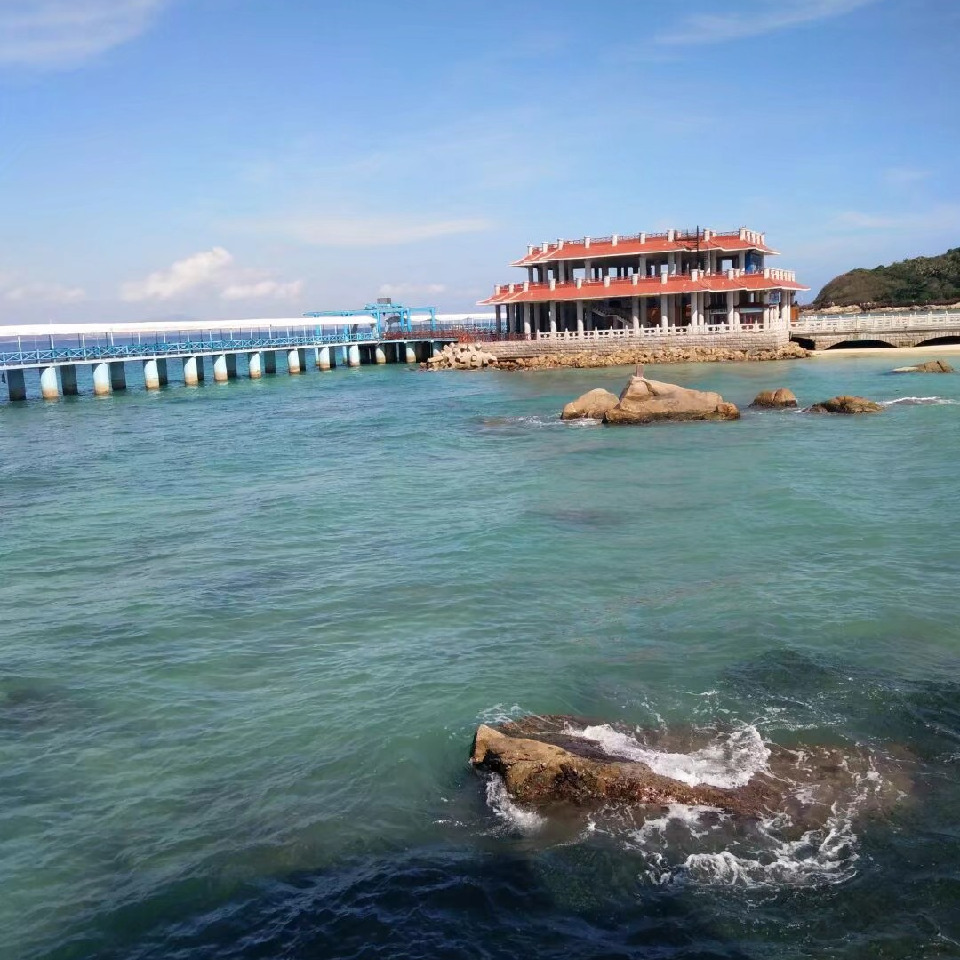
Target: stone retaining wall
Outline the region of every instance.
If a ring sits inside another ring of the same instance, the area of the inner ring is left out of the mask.
[[[628,336],[605,339],[571,340],[540,340],[492,342],[483,345],[485,351],[503,360],[557,354],[575,354],[580,353],[609,354],[635,349],[654,351],[662,348],[685,349],[696,347],[721,347],[726,349],[755,351],[775,349],[787,345],[790,336],[786,330],[771,330],[759,332],[744,332],[724,334],[705,334],[682,336]]]

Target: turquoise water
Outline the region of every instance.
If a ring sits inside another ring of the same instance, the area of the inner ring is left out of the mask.
[[[595,370],[508,374],[427,374],[394,366],[94,398],[0,406],[0,956],[29,958],[292,957],[960,957],[960,629],[957,624],[960,376],[890,376],[903,358],[890,352],[789,363],[648,367],[648,375],[715,390],[743,406],[763,387],[790,386],[804,404],[847,391],[885,400],[924,395],[954,402],[893,403],[880,416],[852,418],[746,411],[741,422],[614,429],[557,422],[560,405],[594,385],[619,389],[629,370]],[[586,829],[559,832],[512,809],[465,763],[476,723],[530,712],[563,713],[654,727],[731,724],[773,742],[858,744],[894,761],[909,787],[892,807],[838,824],[844,843],[816,837],[783,868],[751,867],[749,850],[695,870],[696,835]]]

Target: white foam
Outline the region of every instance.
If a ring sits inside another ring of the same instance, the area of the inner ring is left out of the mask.
[[[510,798],[502,778],[495,774],[491,774],[487,782],[486,789],[486,798],[488,806],[495,815],[508,826],[525,834],[535,833],[546,823],[544,818],[532,810],[526,810],[516,805]]]
[[[703,784],[717,787],[732,788],[743,786],[756,774],[766,769],[770,752],[765,745],[756,727],[749,725],[726,735],[719,735],[706,747],[688,754],[661,752],[643,745],[632,736],[618,731],[602,723],[577,730],[568,726],[567,732],[595,742],[609,755],[622,757],[645,763],[656,773],[694,786]]]
[[[921,397],[917,396],[907,396],[885,401],[881,401],[882,405],[887,406],[899,404],[912,405],[957,405],[960,401],[955,399],[932,396]]]

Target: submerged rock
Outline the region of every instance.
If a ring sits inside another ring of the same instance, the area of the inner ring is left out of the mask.
[[[605,413],[618,403],[618,396],[604,389],[598,388],[590,391],[564,406],[561,416],[562,420],[583,419],[602,419]]]
[[[942,360],[934,360],[915,365],[896,368],[891,372],[898,373],[953,373],[954,369],[951,365]]]
[[[718,393],[693,390],[676,385],[647,379],[640,375],[632,377],[620,396],[617,404],[606,411],[603,419],[606,424],[644,424],[662,420],[734,420],[740,417],[739,411],[733,404],[725,402]]]
[[[811,413],[856,414],[878,412],[883,411],[883,405],[862,397],[842,395],[813,405],[809,408]]]
[[[795,408],[798,406],[796,397],[792,391],[787,388],[778,388],[774,390],[765,390],[760,392],[752,402],[751,407],[766,408]]]

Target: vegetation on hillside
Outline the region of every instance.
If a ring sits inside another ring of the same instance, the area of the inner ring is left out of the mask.
[[[867,307],[928,305],[950,303],[960,300],[960,246],[938,256],[914,258],[871,269],[858,268],[834,278],[823,287],[812,305],[817,308],[833,306],[858,306]]]

